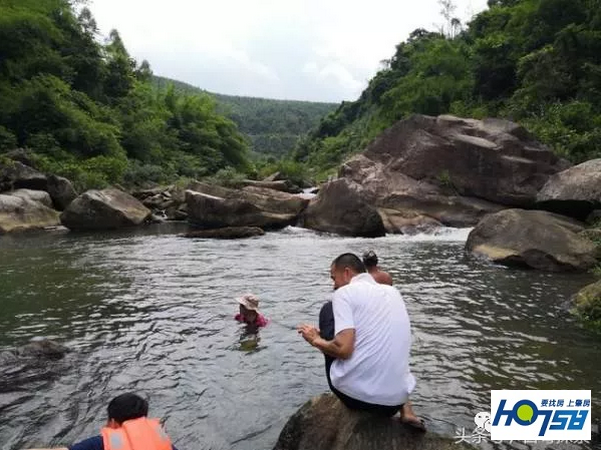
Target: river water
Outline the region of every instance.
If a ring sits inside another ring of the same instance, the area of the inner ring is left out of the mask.
[[[328,264],[341,252],[375,249],[404,297],[413,324],[412,370],[419,382],[412,398],[416,412],[427,420],[429,430],[453,436],[474,431],[474,414],[490,408],[490,389],[592,389],[594,423],[599,420],[601,408],[601,350],[598,339],[582,329],[565,312],[562,304],[578,289],[592,281],[591,275],[565,275],[507,269],[464,257],[463,248],[469,230],[453,230],[437,236],[389,236],[377,239],[343,238],[292,228],[253,239],[230,241],[185,239],[178,236],[181,228],[165,225],[122,232],[86,234],[57,233],[0,237],[0,350],[24,344],[34,335],[53,338],[74,349],[63,360],[1,368],[0,377],[0,448],[11,450],[32,446],[64,446],[97,433],[105,420],[105,407],[113,396],[133,390],[149,398],[152,416],[162,417],[178,449],[271,450],[286,420],[308,399],[327,390],[321,355],[302,340],[293,329],[300,322],[316,322],[321,304],[332,295]],[[232,319],[238,308],[234,298],[249,291],[260,297],[262,310],[272,322],[256,337]],[[530,446],[513,442],[500,447],[522,449]]]

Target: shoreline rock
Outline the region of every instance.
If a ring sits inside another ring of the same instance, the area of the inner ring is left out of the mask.
[[[0,194],[0,234],[18,232],[22,231],[43,229],[47,227],[54,227],[60,225],[59,212],[45,206],[39,202],[26,197],[21,197],[5,194]]]
[[[385,236],[386,230],[382,218],[374,206],[372,196],[357,183],[346,179],[338,179],[323,186],[317,196],[310,202],[301,219],[304,227],[319,231],[330,232],[348,236],[373,237]]]
[[[332,394],[327,393],[314,398],[303,405],[288,421],[282,430],[273,450],[438,450],[466,450],[475,448],[465,443],[457,443],[453,439],[437,435],[431,432],[424,433],[402,424],[397,419],[376,417],[368,413],[349,410]]]
[[[276,213],[263,210],[249,201],[238,198],[224,198],[194,191],[186,190],[186,199],[189,222],[194,226],[204,229],[247,226],[265,229],[280,229],[295,223],[298,216],[294,214]]]
[[[568,162],[559,158],[546,147],[537,141],[520,125],[501,119],[474,120],[445,115],[437,117],[414,115],[391,126],[372,141],[363,152],[350,158],[340,167],[339,177],[358,183],[366,192],[365,196],[378,208],[384,208],[388,217],[412,217],[408,225],[399,225],[383,216],[388,232],[410,232],[411,225],[420,228],[433,226],[435,220],[445,226],[460,227],[476,225],[483,216],[510,207],[532,207],[535,203],[537,194],[551,176],[571,166]]]
[[[584,230],[583,224],[569,218],[544,211],[510,209],[485,216],[471,232],[465,246],[466,252],[475,256],[489,259],[498,264],[515,267],[524,267],[557,272],[567,271],[582,272],[590,269],[596,264],[599,253],[594,243],[579,234]]]
[[[71,230],[83,231],[88,230],[107,230],[140,225],[151,215],[151,211],[132,196],[122,191],[112,188],[101,190],[90,190],[76,198],[60,216],[61,223]]]
[[[594,210],[601,208],[601,159],[594,159],[560,172],[550,177],[537,196],[537,208],[565,215],[583,221],[592,214]]]
[[[601,333],[601,280],[586,286],[573,296],[571,300],[571,303],[573,307],[572,312],[575,315],[587,326],[595,330],[596,332]]]

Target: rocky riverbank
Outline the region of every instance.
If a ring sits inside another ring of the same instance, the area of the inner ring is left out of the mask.
[[[466,254],[504,265],[551,271],[587,271],[596,267],[600,258],[601,230],[601,159],[574,166],[558,157],[517,124],[499,119],[474,120],[447,116],[433,117],[416,115],[395,124],[340,167],[338,178],[321,186],[318,195],[311,199],[298,194],[299,189],[276,174],[262,181],[245,180],[237,190],[199,181],[126,193],[116,188],[87,191],[78,196],[68,179],[36,171],[23,151],[6,154],[0,167],[0,233],[64,226],[72,230],[100,230],[134,226],[165,220],[186,220],[196,232],[188,235],[207,238],[244,238],[292,225],[349,236],[377,237],[390,233],[432,232],[441,227],[475,227],[466,244]]]

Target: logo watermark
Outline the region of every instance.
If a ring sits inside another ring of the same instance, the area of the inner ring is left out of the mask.
[[[491,395],[491,441],[508,440],[546,441],[585,440],[591,440],[591,390],[492,390]]]
[[[480,412],[475,415],[474,419],[475,427],[470,431],[464,427],[455,430],[455,443],[459,444],[463,442],[471,444],[479,444],[483,442],[488,442],[492,441],[491,436],[492,423],[491,418],[491,414],[488,412]],[[561,443],[584,444],[588,440],[580,439],[567,439],[547,440],[543,442],[538,440],[502,439],[503,442],[511,443],[516,442],[516,443],[531,444],[535,445],[538,444],[545,446],[556,443]]]

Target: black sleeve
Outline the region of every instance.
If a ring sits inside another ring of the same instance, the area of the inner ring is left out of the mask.
[[[335,335],[335,326],[333,310],[332,302],[330,301],[325,303],[321,309],[319,316],[319,322],[320,336],[324,339],[329,341],[334,339]]]
[[[99,434],[99,436],[95,436],[82,441],[73,445],[69,447],[69,450],[104,450],[104,447],[102,438]]]

